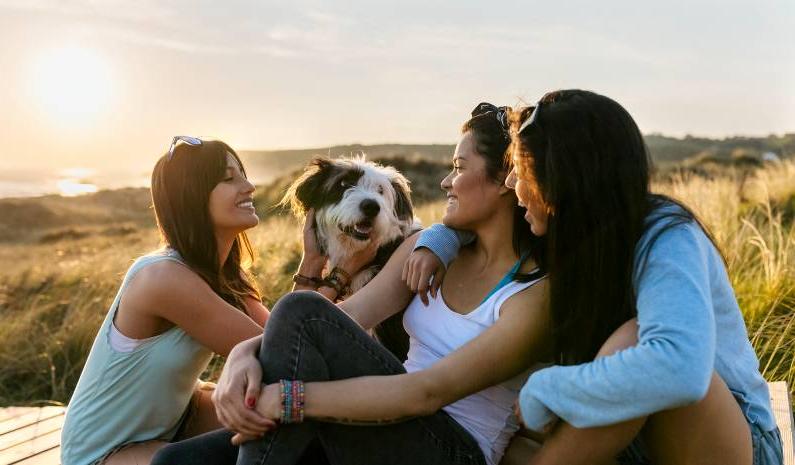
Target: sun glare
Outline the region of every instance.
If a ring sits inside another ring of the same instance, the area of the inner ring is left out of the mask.
[[[99,54],[92,50],[82,47],[70,46],[52,50],[42,55],[36,64],[32,82],[33,92],[46,114],[61,123],[84,123],[93,119],[106,108],[111,92],[111,79],[107,64]]]
[[[68,197],[98,192],[98,187],[88,179],[97,172],[87,168],[70,168],[61,171],[59,175],[60,177],[56,184],[61,195]]]

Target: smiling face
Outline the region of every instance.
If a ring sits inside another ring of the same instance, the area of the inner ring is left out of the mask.
[[[442,220],[445,225],[459,229],[474,230],[477,224],[489,218],[499,206],[498,203],[507,190],[501,184],[490,178],[486,169],[486,161],[476,150],[476,141],[472,131],[464,133],[457,145],[453,157],[453,170],[441,181],[441,187],[447,194],[447,206]]]
[[[254,187],[245,176],[236,158],[230,154],[226,155],[226,171],[223,178],[210,193],[208,207],[213,226],[216,232],[231,235],[236,235],[258,224],[259,220],[253,205],[253,199]]]
[[[550,208],[543,199],[538,185],[530,169],[527,165],[531,163],[529,159],[518,154],[515,147],[512,157],[514,167],[506,180],[506,185],[515,189],[520,205],[526,208],[525,218],[530,224],[533,234],[540,237],[546,234],[548,227],[548,221],[550,212]]]

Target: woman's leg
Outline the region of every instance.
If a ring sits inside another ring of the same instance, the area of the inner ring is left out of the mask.
[[[223,426],[218,420],[211,397],[215,387],[215,383],[203,382],[198,382],[190,402],[187,416],[184,421],[177,434],[175,440],[179,441],[222,428]]]
[[[576,464],[609,463],[640,434],[652,463],[686,463],[738,465],[752,465],[752,448],[749,427],[736,401],[720,377],[715,373],[705,398],[695,404],[655,413],[650,416],[604,427],[579,429],[562,422],[545,441],[542,449],[533,457],[532,464]],[[623,325],[604,344],[597,357],[605,356],[635,345],[637,341],[637,322],[633,319]],[[575,449],[570,444],[578,444]]]
[[[403,366],[395,356],[372,338],[355,322],[329,301],[315,292],[290,293],[281,299],[274,308],[266,328],[260,355],[265,383],[274,383],[281,379],[299,379],[305,381],[335,380],[367,375],[387,375],[405,373]],[[476,443],[462,428],[445,414],[441,413],[389,426],[352,426],[309,421],[299,424],[281,426],[261,439],[248,442],[241,446],[237,465],[264,464],[296,464],[306,447],[314,438],[318,438],[332,463],[400,463],[402,457],[406,463],[478,463],[484,459]]]
[[[154,465],[190,465],[194,464],[215,465],[233,465],[238,457],[238,447],[231,444],[231,438],[235,434],[226,430],[220,429],[215,431],[202,434],[174,443],[168,444],[158,450],[151,458],[151,462],[130,462],[139,465],[147,464]]]
[[[167,442],[155,440],[132,444],[126,446],[111,454],[99,463],[101,465],[141,465],[149,464],[156,452],[166,445]]]

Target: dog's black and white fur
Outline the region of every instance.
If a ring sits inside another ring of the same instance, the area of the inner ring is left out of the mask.
[[[364,286],[380,269],[401,241],[419,227],[414,217],[408,180],[393,168],[375,164],[361,157],[340,159],[318,158],[313,159],[303,173],[289,188],[282,203],[290,203],[297,216],[303,217],[308,209],[315,209],[316,237],[321,253],[328,256],[331,269],[354,253],[364,248],[372,241],[378,241],[379,249],[375,261],[353,276],[350,287],[352,293]]]
[[[377,241],[379,247],[374,261],[353,276],[350,286],[350,293],[357,291],[377,274],[394,251],[407,236],[421,228],[414,216],[408,180],[395,169],[366,161],[364,157],[335,159],[317,158],[311,161],[303,173],[290,187],[284,197],[282,204],[290,204],[296,215],[303,218],[309,209],[315,209],[316,239],[321,252],[329,257],[329,267],[332,268],[355,252],[364,248],[372,241]],[[376,332],[382,342],[400,357],[407,351],[407,341],[400,335],[387,333],[403,332],[402,323],[388,320]]]

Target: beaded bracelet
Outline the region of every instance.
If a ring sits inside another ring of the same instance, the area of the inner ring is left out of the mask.
[[[299,423],[304,421],[304,383],[299,380],[283,380],[280,380],[280,394],[281,406],[280,421],[285,424],[292,423]]]

